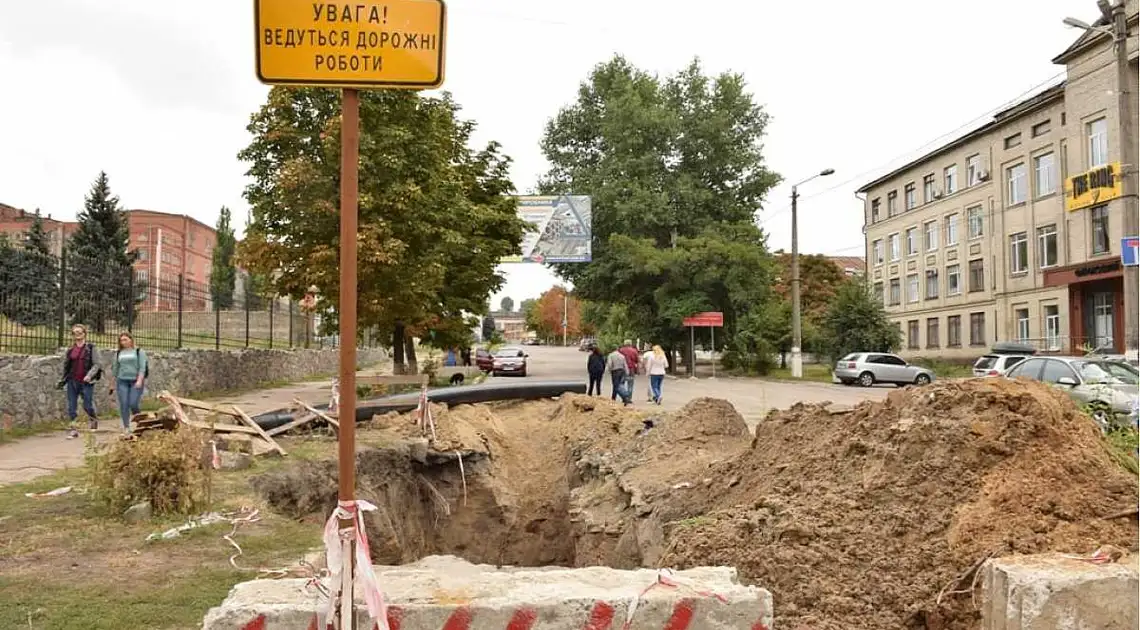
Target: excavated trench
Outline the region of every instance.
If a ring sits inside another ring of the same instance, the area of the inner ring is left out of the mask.
[[[665,527],[691,515],[650,507],[659,497],[676,492],[690,492],[705,480],[693,476],[749,447],[748,429],[740,415],[725,401],[700,399],[673,415],[633,412],[586,396],[566,395],[561,400],[434,408],[436,440],[423,439],[410,414],[381,416],[361,427],[362,440],[375,444],[357,451],[358,494],[379,508],[366,517],[374,563],[403,564],[434,554],[453,554],[475,563],[523,566],[580,566],[605,565],[617,568],[655,566],[664,550]],[[253,484],[275,510],[297,518],[328,514],[335,504],[337,486],[335,461],[301,462],[282,471],[260,476]]]

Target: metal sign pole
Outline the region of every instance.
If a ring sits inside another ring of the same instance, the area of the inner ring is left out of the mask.
[[[710,352],[710,356],[712,361],[712,379],[716,379],[716,360],[715,337],[715,326],[710,326],[711,346]]]
[[[340,212],[339,332],[341,341],[339,352],[339,400],[338,415],[340,422],[338,433],[338,498],[341,504],[355,502],[355,459],[357,296],[358,169],[359,159],[359,94],[356,89],[342,89]],[[343,556],[343,584],[339,629],[344,630],[355,630],[354,599],[355,509],[351,519],[342,519],[339,524]]]

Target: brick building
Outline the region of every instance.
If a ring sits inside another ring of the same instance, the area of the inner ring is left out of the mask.
[[[984,125],[863,186],[868,280],[903,334],[904,353],[969,357],[998,341],[1020,341],[1037,345],[1043,351],[1076,352],[1093,347],[1125,352],[1123,270],[1120,259],[1126,206],[1120,185],[1122,163],[1113,43],[1106,34],[1086,33],[1052,61],[1066,68],[1065,80],[1003,110]],[[1137,91],[1137,0],[1127,1],[1131,90]]]
[[[35,212],[17,208],[0,202],[0,233],[6,234],[14,241],[22,240],[24,234],[30,229],[35,217]],[[57,257],[61,254],[63,241],[77,228],[76,222],[65,222],[52,219],[50,215],[45,215],[43,219],[44,228],[50,238],[50,252]]]
[[[130,233],[130,249],[138,251],[139,257],[135,265],[135,278],[151,288],[147,302],[139,306],[140,310],[173,310],[177,308],[177,288],[179,274],[184,278],[183,310],[204,311],[209,309],[208,287],[213,252],[218,237],[214,228],[186,215],[176,215],[149,210],[134,209],[126,211]]]

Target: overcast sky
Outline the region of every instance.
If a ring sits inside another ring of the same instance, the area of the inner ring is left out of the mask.
[[[837,174],[801,187],[801,247],[804,252],[862,256],[862,210],[854,189],[942,136],[953,133],[1064,71],[1049,61],[1079,35],[1060,23],[1068,15],[1091,21],[1099,14],[1093,0],[959,0],[951,4],[908,0],[818,0],[814,2],[719,0],[690,3],[637,0],[450,0],[446,86],[478,125],[477,141],[498,140],[514,160],[513,178],[519,192],[529,192],[545,166],[538,144],[545,122],[572,98],[591,67],[618,52],[646,70],[668,75],[699,55],[709,72],[740,71],[772,117],[765,153],[770,167],[794,182],[830,166]],[[73,220],[94,175],[105,169],[125,206],[186,214],[213,225],[223,204],[244,224],[245,167],[235,156],[248,142],[245,124],[267,94],[254,75],[254,40],[251,0],[38,0],[24,3],[5,0],[0,27],[0,202]],[[759,217],[774,249],[790,247],[789,185],[774,189]],[[504,293],[518,301],[538,295],[558,280],[539,266],[512,265]]]

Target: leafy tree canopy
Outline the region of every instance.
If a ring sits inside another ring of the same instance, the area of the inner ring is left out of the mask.
[[[874,299],[863,279],[853,278],[843,283],[822,322],[821,341],[823,353],[832,360],[838,360],[849,353],[858,351],[889,352],[897,349],[901,341],[901,333],[898,327],[889,320],[881,301]]]
[[[235,233],[231,223],[231,213],[229,208],[222,206],[216,226],[217,240],[212,255],[212,264],[210,278],[210,289],[215,309],[229,309],[233,306],[237,272],[235,264],[236,242]]]
[[[128,220],[117,196],[112,194],[107,173],[100,172],[85,199],[83,209],[77,214],[78,226],[67,242],[68,265],[69,269],[66,307],[72,322],[89,324],[101,334],[113,320],[122,327],[127,326],[129,304],[138,297],[132,296],[129,288],[133,279],[133,255],[128,253],[129,237]]]

